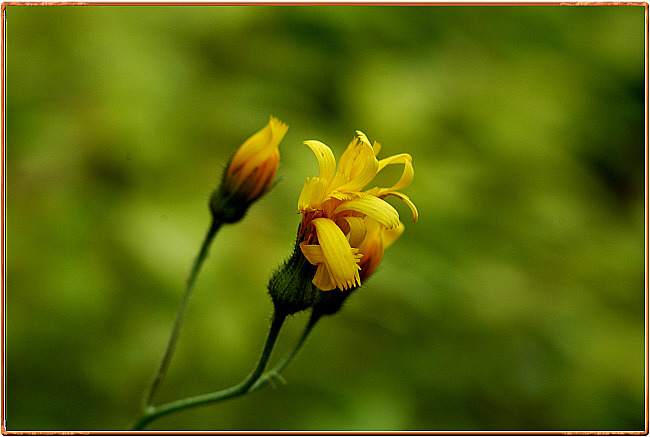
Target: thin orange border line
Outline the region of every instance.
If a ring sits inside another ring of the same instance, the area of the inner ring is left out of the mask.
[[[644,74],[645,78],[644,82],[645,94],[645,183],[645,297],[644,301],[645,305],[645,431],[647,435],[649,431],[649,385],[648,376],[650,368],[648,355],[649,351],[649,329],[648,312],[649,275],[650,265],[648,257],[650,248],[648,230],[649,211],[648,198],[649,192],[648,183],[649,153],[648,149],[649,137],[649,111],[648,107],[649,101],[649,80],[648,76],[649,72],[649,8],[646,2],[645,9],[645,51]]]
[[[54,2],[50,1],[8,1],[2,3],[2,11],[7,6],[326,6],[438,6],[645,6],[647,16],[648,1],[565,1],[552,0],[546,1],[533,1],[529,2],[521,1],[505,2],[455,1],[440,1],[436,2],[426,1],[406,1],[397,3],[393,1],[353,1],[347,0],[337,1],[333,0],[307,1],[301,0],[295,1],[244,1],[235,1],[207,2],[195,1],[181,2],[183,1],[156,2],[136,1],[130,2],[108,1],[81,1],[77,2],[71,1]]]
[[[475,1],[464,1],[460,2],[448,1],[433,2],[427,1],[407,1],[397,3],[393,1],[353,1],[347,0],[337,1],[333,0],[309,1],[300,0],[295,2],[291,1],[268,2],[262,1],[234,1],[212,2],[191,1],[185,2],[178,1],[164,2],[149,2],[143,1],[137,2],[101,1],[84,2],[64,1],[59,2],[45,1],[41,2],[35,1],[10,1],[2,3],[2,11],[7,6],[645,6],[647,16],[648,1],[627,1],[623,2],[609,1],[560,1],[556,0],[527,2],[523,1],[494,3]]]
[[[9,431],[2,434],[9,435],[156,435],[208,435],[279,436],[291,436],[295,435],[318,436],[416,436],[442,435],[463,436],[489,436],[500,435],[513,436],[526,435],[543,436],[556,435],[560,436],[587,435],[646,435],[646,431],[510,431],[401,431],[236,431],[168,431],[160,430],[158,431]]]
[[[649,252],[650,246],[649,223],[650,210],[648,202],[649,188],[648,176],[649,166],[649,96],[649,5],[648,1],[605,2],[589,1],[568,2],[564,1],[510,2],[385,2],[361,1],[355,2],[346,0],[341,2],[331,1],[264,2],[260,1],[238,2],[118,2],[114,1],[96,2],[56,2],[14,1],[2,2],[0,6],[1,33],[0,56],[2,64],[0,68],[1,101],[0,120],[0,152],[2,161],[0,167],[0,213],[2,224],[0,235],[0,271],[2,275],[1,290],[2,304],[0,310],[0,345],[0,398],[2,405],[0,412],[0,432],[4,435],[249,435],[253,436],[280,435],[307,435],[311,436],[332,435],[358,435],[362,436],[377,435],[449,435],[460,436],[479,435],[483,436],[498,435],[648,435],[650,431],[649,424],[650,413],[648,376],[650,369],[648,354],[650,350],[649,329],[649,273],[650,267]],[[10,431],[6,430],[5,367],[6,348],[5,350],[6,243],[6,164],[6,6],[99,6],[291,6],[320,5],[343,6],[644,6],[645,12],[644,66],[645,114],[644,150],[645,162],[645,245],[645,300],[645,431],[432,431],[241,431],[42,431]]]
[[[0,57],[2,64],[0,67],[0,85],[1,89],[0,128],[1,139],[0,144],[1,161],[0,188],[0,215],[2,221],[0,235],[0,268],[2,276],[1,290],[0,329],[1,340],[0,357],[0,401],[2,406],[0,414],[0,430],[3,435],[7,434],[5,408],[6,410],[6,397],[5,388],[6,384],[5,363],[5,333],[6,313],[5,315],[6,270],[5,232],[6,224],[5,193],[6,185],[6,168],[5,164],[6,152],[6,55],[6,34],[5,5],[3,2],[0,12],[0,18],[2,29],[1,35],[2,41],[0,45]]]

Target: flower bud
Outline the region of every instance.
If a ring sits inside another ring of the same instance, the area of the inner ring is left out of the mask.
[[[280,156],[278,147],[289,127],[276,118],[270,116],[270,120],[266,127],[256,133],[243,143],[232,158],[224,174],[220,187],[214,191],[210,200],[210,207],[215,219],[225,223],[233,223],[242,219],[251,204],[262,196],[270,189],[278,169]]]

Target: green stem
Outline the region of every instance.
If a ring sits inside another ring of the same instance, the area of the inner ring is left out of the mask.
[[[290,353],[277,365],[273,369],[266,373],[260,378],[257,381],[254,385],[250,387],[248,391],[249,393],[257,390],[263,387],[276,378],[277,378],[284,369],[293,359],[302,347],[313,328],[321,316],[321,314],[313,313],[305,328],[301,337]]]
[[[199,271],[207,255],[209,247],[221,225],[221,221],[213,220],[203,242],[198,255],[195,260],[188,278],[180,306],[177,313],[168,343],[167,348],[164,354],[157,373],[147,395],[143,410],[150,408],[153,398],[164,378],[168,368],[178,340],[181,329]]]
[[[182,399],[155,407],[151,406],[146,407],[142,415],[131,430],[141,430],[150,422],[159,417],[178,411],[198,406],[225,400],[246,393],[254,384],[262,374],[267,364],[283,323],[287,316],[287,313],[280,313],[275,311],[264,348],[255,368],[244,381],[233,387],[223,390],[202,395]]]

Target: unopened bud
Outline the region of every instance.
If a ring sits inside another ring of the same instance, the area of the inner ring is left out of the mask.
[[[225,223],[233,223],[242,219],[250,205],[262,196],[270,189],[278,169],[280,156],[278,147],[289,127],[276,118],[272,117],[266,127],[256,133],[243,143],[232,158],[225,172],[220,186],[212,195],[210,201],[210,208],[216,220]]]

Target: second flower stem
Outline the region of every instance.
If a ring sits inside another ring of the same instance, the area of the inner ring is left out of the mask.
[[[265,386],[275,378],[277,378],[283,370],[292,360],[302,347],[307,338],[321,316],[322,315],[313,313],[312,314],[299,340],[289,354],[278,364],[271,370],[262,375],[248,390],[249,393],[257,390]]]
[[[198,273],[208,253],[209,248],[221,225],[221,221],[213,220],[203,242],[198,255],[195,260],[187,280],[181,304],[178,310],[173,326],[166,350],[155,378],[150,388],[146,398],[144,407],[145,409],[151,405],[154,396],[165,376],[175,349],[189,303],[191,298]]]
[[[262,374],[268,362],[279,333],[282,326],[288,314],[275,311],[265,345],[255,368],[244,381],[235,386],[228,389],[188,398],[182,399],[155,407],[151,406],[147,406],[142,415],[131,430],[141,430],[150,422],[159,417],[178,411],[224,400],[244,394],[252,387]]]

